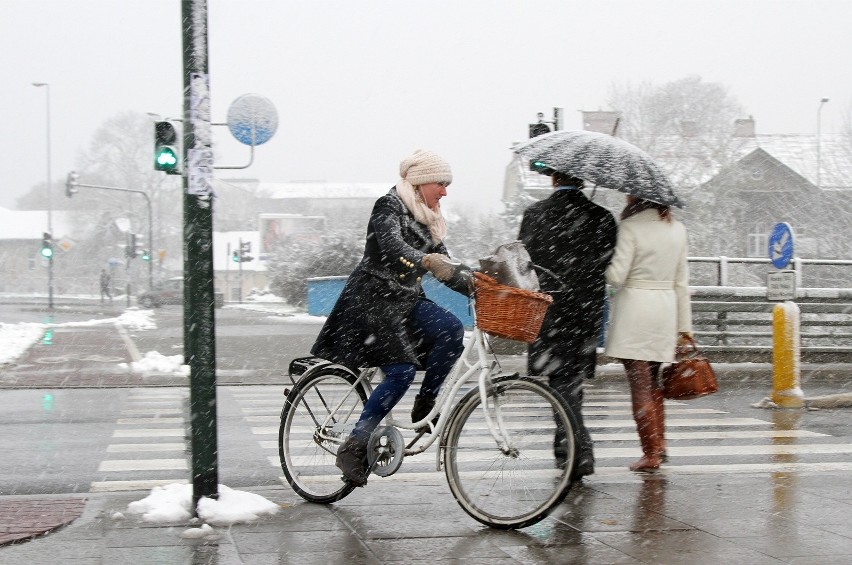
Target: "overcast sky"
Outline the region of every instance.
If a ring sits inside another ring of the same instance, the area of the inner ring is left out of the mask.
[[[280,118],[275,138],[259,148],[252,168],[219,176],[251,176],[266,182],[316,180],[394,183],[399,161],[417,148],[431,148],[451,162],[455,177],[446,204],[497,203],[512,141],[526,139],[528,125],[540,111],[550,116],[555,105],[565,109],[567,128],[580,128],[579,110],[606,109],[607,90],[613,83],[668,82],[693,74],[724,85],[756,120],[758,133],[815,133],[820,97],[832,99],[822,111],[822,132],[839,132],[852,104],[852,74],[847,61],[852,50],[852,3],[848,0],[704,0],[642,1],[501,0],[359,1],[209,0],[210,65],[213,120],[224,122],[229,105],[242,93],[259,93],[274,102]],[[78,153],[89,145],[94,131],[110,118],[128,110],[178,116],[182,111],[181,17],[179,0],[0,0],[0,86],[2,93],[1,206],[12,207],[15,198],[46,178],[46,89],[32,86],[33,81],[50,83],[52,178],[57,182],[76,166]],[[214,142],[221,165],[236,165],[248,161],[248,149],[233,140],[226,128],[218,128]]]

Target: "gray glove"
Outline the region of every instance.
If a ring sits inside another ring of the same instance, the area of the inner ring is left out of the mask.
[[[439,253],[432,253],[424,256],[422,262],[422,266],[431,272],[439,281],[447,281],[451,279],[460,263],[454,262],[444,255]]]

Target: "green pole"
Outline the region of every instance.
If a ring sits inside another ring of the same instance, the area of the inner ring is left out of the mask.
[[[210,130],[210,103],[207,34],[207,0],[182,0],[184,83],[184,146],[183,164],[184,210],[184,353],[191,371],[190,382],[190,410],[193,498],[193,509],[201,497],[217,498],[218,494],[217,433],[216,410],[214,280],[212,245],[213,165]]]

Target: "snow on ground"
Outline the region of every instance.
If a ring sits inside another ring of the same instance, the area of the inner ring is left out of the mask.
[[[142,359],[138,361],[130,363],[129,367],[132,372],[145,374],[158,373],[163,373],[183,375],[188,377],[190,373],[190,367],[184,364],[184,355],[165,356],[155,351],[150,351],[145,353]],[[124,368],[128,368],[128,363],[120,363],[119,367]]]
[[[211,526],[229,526],[236,523],[257,521],[262,517],[276,514],[281,507],[259,495],[244,491],[235,490],[220,484],[218,488],[218,500],[202,497],[199,501],[196,509],[199,520],[204,523],[199,527],[187,529],[180,536],[187,538],[209,538],[217,535]],[[129,503],[127,513],[141,515],[143,521],[153,523],[195,521],[192,515],[192,503],[193,485],[173,483],[160,487],[154,487],[146,498]],[[117,520],[123,517],[119,512],[112,516]]]

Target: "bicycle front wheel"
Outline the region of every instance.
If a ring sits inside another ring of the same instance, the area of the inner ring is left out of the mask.
[[[483,407],[479,388],[472,390],[460,401],[450,419],[444,445],[443,460],[450,489],[459,504],[475,520],[492,527],[506,529],[527,527],[544,519],[566,496],[571,486],[570,475],[575,463],[575,430],[574,417],[564,400],[551,387],[532,378],[509,376],[495,379],[491,384]],[[566,460],[557,459],[553,448],[558,427],[564,430],[567,437]],[[499,437],[505,434],[508,443],[500,446],[490,432],[486,413]]]
[[[282,410],[278,444],[281,466],[286,479],[295,492],[308,501],[319,503],[332,503],[348,495],[356,487],[342,481],[342,475],[335,463],[338,448],[350,433],[361,413],[367,398],[364,388],[357,381],[355,376],[339,368],[327,368],[299,382],[290,392]]]

